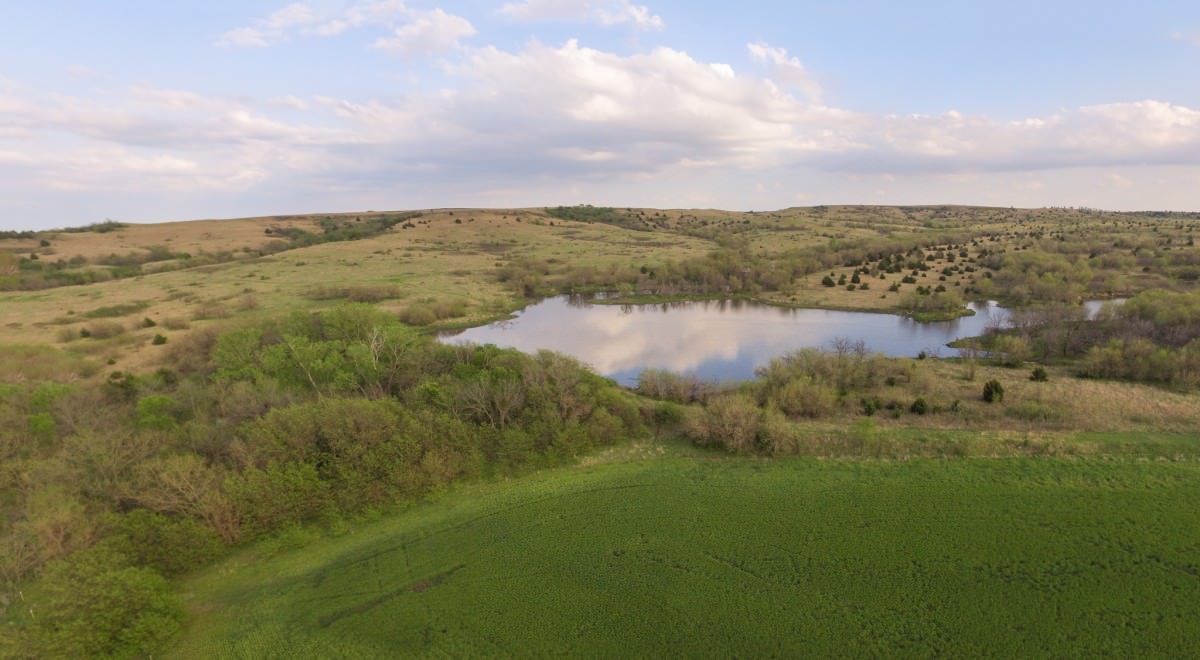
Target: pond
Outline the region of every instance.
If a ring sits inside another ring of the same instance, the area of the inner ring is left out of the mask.
[[[945,346],[956,339],[981,335],[991,326],[1003,326],[1009,312],[993,301],[968,305],[976,314],[945,322],[921,323],[900,315],[815,309],[792,309],[742,301],[718,301],[631,305],[590,304],[585,298],[561,296],[541,301],[520,311],[515,318],[467,330],[441,339],[451,343],[493,344],[532,353],[543,348],[571,355],[624,385],[633,385],[641,371],[648,368],[665,369],[715,381],[751,379],[755,368],[782,354],[804,347],[829,348],[834,339],[862,340],[870,351],[896,356],[915,356],[923,351],[930,355],[956,356],[959,351]],[[1093,300],[1084,304],[1092,315],[1102,303]]]

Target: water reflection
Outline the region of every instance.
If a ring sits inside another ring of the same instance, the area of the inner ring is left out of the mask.
[[[587,298],[563,296],[544,300],[521,311],[515,319],[474,328],[442,340],[457,343],[495,344],[528,352],[547,349],[569,354],[592,366],[598,372],[625,384],[635,383],[638,373],[647,368],[661,368],[714,380],[746,379],[752,377],[754,369],[781,354],[803,347],[827,347],[836,337],[863,341],[870,350],[896,356],[914,356],[923,351],[932,355],[957,355],[946,344],[958,338],[981,335],[990,327],[1004,325],[1009,313],[994,302],[970,304],[976,315],[945,322],[921,323],[897,315],[812,309],[789,309],[736,300],[700,302],[677,302],[647,305],[590,305]]]

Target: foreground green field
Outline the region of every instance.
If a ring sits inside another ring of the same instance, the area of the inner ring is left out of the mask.
[[[564,656],[804,656],[1185,657],[1200,654],[1200,509],[1200,465],[1114,459],[979,459],[907,462],[722,459],[683,457],[648,448],[645,456],[554,471],[519,480],[463,487],[435,502],[262,561],[278,543],[254,547],[189,579],[183,585],[191,621],[169,655],[184,658],[241,657]]]

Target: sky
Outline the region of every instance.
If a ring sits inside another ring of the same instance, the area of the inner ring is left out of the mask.
[[[1200,3],[1163,0],[1120,2],[1057,0],[749,2],[642,0],[537,0],[434,2],[383,0],[109,0],[6,3],[0,23],[0,229],[72,227],[108,219],[137,222],[292,213],[459,207],[518,207],[566,204],[755,210],[826,204],[972,204],[1019,207],[1074,206],[1120,210],[1200,210]]]

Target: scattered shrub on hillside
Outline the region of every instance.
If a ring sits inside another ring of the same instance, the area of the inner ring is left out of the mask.
[[[107,318],[124,316],[138,312],[147,308],[150,304],[143,302],[131,303],[106,306],[91,310],[82,314],[86,318]]]
[[[438,320],[435,311],[427,305],[421,304],[418,304],[407,307],[400,315],[401,320],[409,325],[420,326],[430,325]]]
[[[1042,423],[1059,421],[1063,419],[1064,415],[1056,406],[1035,400],[1025,400],[1007,407],[1004,412],[1007,416],[1025,421]]]
[[[929,410],[928,404],[924,398],[918,397],[912,403],[909,408],[909,411],[914,414],[921,415],[925,415]]]
[[[207,301],[194,308],[192,316],[192,320],[204,320],[223,319],[231,317],[232,313],[227,306],[218,301]]]
[[[1003,402],[1004,394],[1004,389],[1001,383],[997,380],[992,379],[986,382],[983,388],[982,395],[982,400],[988,403]]]
[[[125,326],[118,322],[112,321],[102,321],[88,324],[81,332],[81,336],[99,339],[106,339],[121,335],[126,332]]]
[[[863,414],[867,416],[872,416],[883,407],[883,403],[879,397],[865,397],[860,400]]]
[[[403,292],[400,287],[392,285],[379,285],[375,286],[362,285],[341,287],[327,286],[320,286],[309,291],[306,296],[315,300],[324,300],[345,299],[353,302],[368,303],[376,303],[385,300],[403,297]]]
[[[168,340],[167,337],[161,334],[156,334],[151,341],[152,345],[161,345],[166,344]]]
[[[1045,368],[1041,366],[1035,366],[1031,372],[1030,376],[1030,380],[1040,382],[1044,382],[1048,380],[1048,374]]]
[[[400,320],[410,325],[421,326],[428,325],[441,320],[460,317],[465,314],[465,305],[461,301],[445,300],[439,300],[428,298],[411,305],[399,315]]]
[[[146,316],[141,323],[141,327],[148,328],[154,327],[158,324],[152,319]]]

